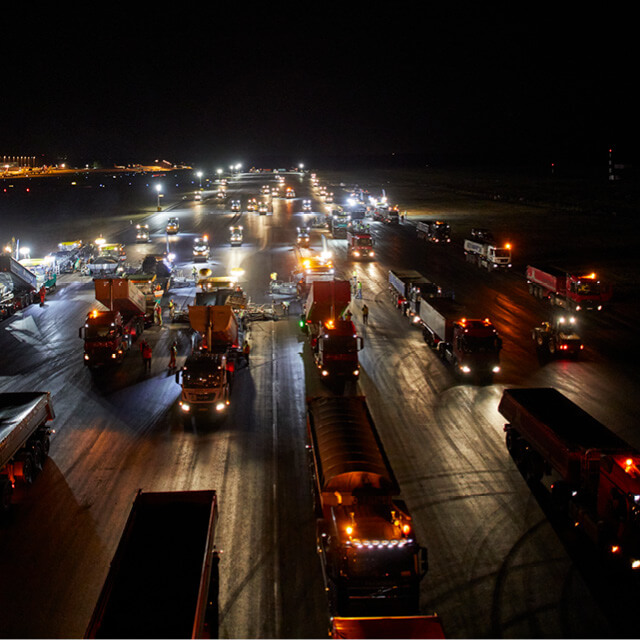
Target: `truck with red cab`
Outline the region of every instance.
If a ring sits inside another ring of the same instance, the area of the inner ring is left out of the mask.
[[[573,527],[582,532],[609,558],[620,561],[625,568],[634,571],[640,570],[640,453],[556,389],[550,388],[515,388],[504,390],[498,409],[505,419],[506,446],[518,467],[531,485],[538,485],[547,475],[550,481],[543,483],[550,491],[556,507],[565,513]]]
[[[334,280],[329,282],[325,281],[316,281],[311,284],[305,307],[304,327],[308,333],[315,364],[324,380],[332,380],[336,378],[357,378],[360,371],[358,353],[363,348],[363,339],[358,334],[352,321],[342,318],[351,300],[351,286],[348,281]]]
[[[526,276],[529,293],[540,299],[546,299],[552,304],[572,311],[591,310],[601,311],[609,303],[612,297],[612,288],[610,284],[600,281],[595,272],[587,273],[582,272],[572,273],[559,267],[537,267],[529,264],[526,268]]]
[[[324,396],[307,400],[307,430],[316,518],[317,545],[331,614],[338,616],[407,616],[419,614],[420,582],[427,570],[427,550],[420,546],[416,538],[411,517],[405,503],[399,499],[400,490],[365,400],[364,396]]]
[[[502,345],[502,341],[489,318],[474,318],[470,316],[467,309],[453,299],[441,297],[421,301],[419,323],[422,328],[424,340],[430,346],[435,349],[440,357],[454,366],[456,373],[464,378],[492,379],[494,374],[500,372],[499,355]]]
[[[146,302],[145,296],[134,283],[127,279],[116,278],[112,279],[94,279],[95,299],[104,306],[106,310],[94,309],[88,313],[84,324],[79,331],[79,337],[84,340],[84,364],[93,368],[122,361],[133,343],[144,330],[145,324]]]
[[[362,231],[349,230],[347,233],[347,255],[349,259],[360,260],[371,260],[375,259],[375,253],[373,247],[373,240],[370,233]]]

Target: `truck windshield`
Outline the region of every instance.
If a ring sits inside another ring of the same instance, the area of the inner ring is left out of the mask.
[[[581,281],[577,283],[572,283],[571,286],[577,294],[586,296],[593,295],[600,295],[601,291],[600,283],[596,281],[589,280],[585,281]]]
[[[333,336],[329,339],[323,340],[322,347],[324,354],[332,354],[355,353],[358,351],[356,338],[350,336]]]
[[[112,338],[116,337],[118,332],[117,327],[109,325],[89,325],[85,330],[85,339],[90,340],[94,340],[108,338]]]
[[[356,244],[361,247],[370,247],[374,244],[373,243],[371,238],[359,238],[356,240]]]
[[[496,258],[504,258],[509,259],[510,255],[510,253],[508,249],[495,249],[494,254]]]
[[[463,342],[463,349],[465,352],[482,353],[492,353],[498,351],[498,342],[495,336],[479,337],[465,336]]]

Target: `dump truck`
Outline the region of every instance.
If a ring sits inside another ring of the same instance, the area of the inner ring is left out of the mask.
[[[309,336],[314,361],[323,379],[330,380],[347,377],[353,378],[358,376],[360,371],[358,357],[358,352],[363,348],[363,338],[357,335],[357,331],[352,321],[343,317],[351,299],[351,284],[347,281],[336,280],[329,282],[318,281],[312,282],[305,306],[304,326]]]
[[[444,630],[440,617],[434,614],[425,616],[373,617],[332,617],[331,622],[330,637],[336,639],[412,638],[429,639],[445,639]]]
[[[28,306],[36,300],[36,293],[39,288],[37,275],[8,254],[0,254],[0,285],[2,293],[0,300],[0,317],[8,317],[18,310]]]
[[[452,299],[441,297],[421,301],[419,321],[425,342],[435,350],[441,358],[454,366],[456,373],[464,378],[490,379],[500,371],[499,354],[502,347],[502,341],[489,318],[472,319],[465,307]]]
[[[360,260],[370,260],[375,259],[375,253],[373,247],[373,240],[370,233],[363,231],[357,231],[353,230],[347,232],[347,256],[349,259]]]
[[[181,387],[181,395],[179,405],[185,417],[204,414],[209,417],[225,415],[230,403],[230,389],[231,383],[229,371],[230,360],[234,360],[240,347],[241,334],[236,316],[231,305],[190,305],[188,309],[190,326],[196,333],[200,343],[194,351],[186,360],[182,368],[176,372],[175,380]]]
[[[472,263],[479,267],[492,271],[500,269],[508,269],[512,267],[511,245],[506,242],[503,246],[499,246],[494,242],[476,238],[464,239],[464,253],[467,261]]]
[[[572,311],[591,310],[600,311],[609,303],[612,297],[612,286],[601,281],[594,272],[583,274],[570,272],[558,267],[537,267],[529,264],[526,268],[526,277],[529,291],[534,297],[547,300],[552,304]]]
[[[17,483],[30,485],[38,471],[41,470],[49,451],[51,430],[48,423],[55,417],[50,392],[9,392],[0,394],[0,515],[10,509],[13,491]]]
[[[399,616],[419,614],[420,582],[427,570],[427,552],[416,540],[412,520],[405,503],[398,498],[400,491],[365,400],[364,396],[324,396],[307,400],[307,432],[317,529],[317,542],[325,587],[328,593],[330,614],[336,616]]]
[[[393,301],[397,308],[402,310],[404,314],[410,317],[419,319],[420,313],[420,304],[423,299],[431,298],[441,296],[442,292],[441,288],[420,273],[414,270],[400,270],[394,269],[389,271],[388,277],[389,289]]]
[[[84,324],[79,330],[79,337],[84,340],[84,364],[92,368],[115,363],[121,363],[132,345],[142,333],[145,327],[146,301],[145,296],[133,282],[127,279],[116,278],[112,279],[94,279],[95,299],[104,306],[106,310],[94,309],[88,313]]]
[[[568,357],[566,356],[574,357],[578,356],[584,347],[582,340],[576,330],[577,319],[573,316],[557,315],[549,321],[543,321],[540,326],[534,327],[530,333],[537,349],[541,353],[547,353],[552,356]]]
[[[417,237],[436,244],[446,244],[451,242],[451,231],[449,223],[439,220],[434,221],[419,221],[416,225]]]
[[[217,497],[215,490],[164,492],[145,492],[138,490],[102,589],[85,633],[84,638],[218,638],[218,593],[219,589],[218,554],[214,544],[215,529],[217,521]]]
[[[552,388],[516,388],[504,390],[498,409],[507,421],[505,425],[506,447],[528,482],[537,486],[546,476],[551,480],[546,484],[557,507],[568,516],[570,523],[585,534],[599,549],[631,570],[640,570],[640,453],[560,392]]]

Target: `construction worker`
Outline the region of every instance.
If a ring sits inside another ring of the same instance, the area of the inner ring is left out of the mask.
[[[360,280],[358,280],[357,283],[357,298],[362,299],[362,284]]]
[[[250,354],[251,348],[249,342],[245,339],[244,343],[243,344],[242,352],[245,359],[246,365],[248,367],[250,363]]]
[[[146,340],[143,340],[140,345],[141,353],[143,362],[144,370],[151,372],[152,347],[148,344]]]
[[[351,321],[352,319],[352,312],[349,310],[351,309],[347,309],[344,314],[344,319],[347,321]]]
[[[176,368],[177,348],[177,341],[174,340],[170,347],[170,357],[168,369],[173,370]]]
[[[368,324],[368,320],[369,310],[367,304],[363,305],[362,310],[363,324]]]
[[[43,284],[39,290],[40,304],[40,306],[43,306],[45,302],[46,290],[45,286]]]
[[[173,299],[170,299],[168,305],[171,323],[172,322],[174,321],[175,311],[175,304]]]
[[[162,326],[163,322],[162,321],[162,309],[160,304],[157,300],[154,306],[154,323],[160,325],[158,326]]]

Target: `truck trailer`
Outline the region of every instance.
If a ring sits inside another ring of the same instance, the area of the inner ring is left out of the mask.
[[[421,300],[436,297],[442,295],[442,289],[418,272],[413,270],[390,270],[388,275],[389,289],[394,303],[404,314],[414,318],[419,318]]]
[[[529,292],[535,297],[548,300],[552,304],[572,311],[591,310],[601,311],[612,298],[612,286],[600,281],[595,273],[581,275],[556,267],[537,267],[529,264],[526,268],[526,276]]]
[[[30,486],[36,474],[42,467],[49,451],[51,430],[48,424],[55,416],[49,392],[10,392],[0,394],[0,515],[10,508],[13,491],[17,482]]]
[[[330,282],[317,281],[311,284],[305,307],[304,326],[309,336],[314,361],[322,377],[327,380],[346,377],[355,378],[360,375],[358,352],[363,348],[363,339],[359,336],[352,321],[344,319],[343,315],[350,302],[351,296],[351,286],[348,281],[334,280]]]
[[[443,221],[437,220],[435,221],[419,221],[416,225],[417,237],[436,244],[446,244],[451,242],[451,232],[450,225]]]
[[[631,570],[640,570],[640,453],[565,396],[553,388],[504,389],[498,409],[508,422],[505,427],[507,449],[529,483],[538,484],[546,475],[551,477],[549,488],[556,504],[568,517],[570,522],[594,542],[601,551],[621,561]]]
[[[426,550],[418,544],[407,507],[399,498],[399,488],[363,396],[312,397],[307,403],[307,425],[317,523],[317,542],[331,616],[399,616],[419,614],[420,582],[427,570]]]
[[[502,347],[502,341],[489,318],[479,319],[471,319],[465,307],[450,298],[436,298],[421,301],[419,321],[425,342],[437,351],[440,357],[454,366],[457,373],[465,378],[490,379],[500,371],[499,354]]]
[[[113,279],[94,279],[95,299],[104,306],[106,310],[94,309],[88,313],[84,325],[79,330],[79,337],[84,340],[84,364],[92,368],[122,361],[133,343],[144,331],[146,306],[145,296],[131,280],[115,278]]]
[[[143,492],[139,490],[136,496],[101,592],[84,636],[88,638],[218,638],[218,555],[214,545],[214,537],[217,518],[217,499],[215,490],[164,492]]]

